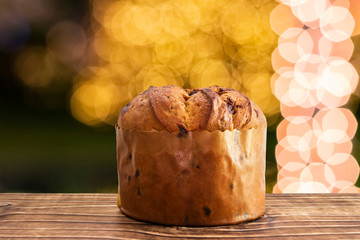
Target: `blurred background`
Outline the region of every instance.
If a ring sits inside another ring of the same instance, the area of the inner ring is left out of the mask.
[[[131,99],[150,86],[176,85],[188,88],[205,87],[214,84],[233,88],[242,91],[261,107],[268,120],[267,159],[266,179],[267,191],[271,192],[276,182],[277,168],[275,158],[276,128],[281,119],[279,103],[271,91],[271,77],[274,72],[271,63],[271,54],[277,46],[278,36],[271,30],[270,23],[271,10],[279,4],[274,0],[239,0],[235,1],[215,0],[182,0],[174,1],[158,0],[126,1],[104,0],[75,1],[45,0],[0,0],[0,192],[117,192],[117,185],[114,125],[119,112]],[[354,52],[350,62],[360,71],[360,36],[351,38],[354,44]],[[346,106],[359,118],[359,90],[355,90]],[[358,132],[353,140],[353,155],[360,160],[359,141],[360,136]]]

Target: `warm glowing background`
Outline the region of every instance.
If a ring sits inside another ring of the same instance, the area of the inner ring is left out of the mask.
[[[291,73],[283,72],[285,67],[291,68],[300,56],[310,52],[308,43],[314,41],[308,33],[311,29],[304,30],[303,25],[287,7],[274,0],[238,0],[234,1],[218,0],[177,0],[173,1],[157,0],[128,1],[102,0],[85,1],[3,0],[0,4],[0,110],[0,191],[38,191],[57,192],[116,191],[115,139],[113,126],[120,110],[129,100],[152,85],[156,86],[173,84],[184,87],[204,87],[215,84],[234,88],[245,93],[263,110],[268,119],[267,178],[267,191],[271,192],[277,180],[277,163],[275,159],[275,147],[281,139],[281,133],[276,138],[276,129],[307,130],[306,121],[300,121],[298,126],[288,126],[281,115],[279,97],[274,95],[272,89],[277,89],[278,93],[286,95],[286,79],[291,77]],[[354,71],[360,71],[360,37],[356,35],[336,45],[324,39],[316,39],[320,43],[318,51],[328,55],[339,53],[354,66]],[[345,107],[357,117],[348,121],[356,121],[360,118],[358,110],[360,93],[358,87],[350,82],[343,90],[352,93],[345,99],[340,97],[334,101],[347,101]],[[360,7],[357,1],[333,1],[348,5],[355,19],[355,31],[360,32]],[[339,146],[350,150],[355,158],[360,160],[359,135],[352,129],[354,137],[350,145]],[[313,114],[311,107],[299,108],[286,107],[282,104],[282,112],[290,116],[302,112]],[[307,101],[297,92],[288,101]],[[321,94],[326,98],[327,90],[334,92],[339,89],[325,89]],[[309,14],[305,16],[310,24],[316,24]],[[300,70],[309,67],[301,62],[297,66]],[[303,44],[298,49],[295,44],[299,37]],[[320,151],[321,156],[330,157],[328,151]],[[325,18],[330,33],[333,25]],[[319,149],[329,149],[325,141]],[[284,83],[279,84],[277,79],[281,76]],[[287,159],[294,156],[282,155]]]

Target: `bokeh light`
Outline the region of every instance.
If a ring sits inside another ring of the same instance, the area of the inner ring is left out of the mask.
[[[44,88],[50,85],[57,71],[55,66],[57,65],[55,56],[44,48],[39,46],[34,46],[21,53],[18,58],[15,65],[16,71],[19,76],[23,81],[26,86],[33,88]]]
[[[301,28],[289,28],[280,35],[278,43],[278,47],[280,55],[286,60],[290,62],[295,63],[299,60],[301,56],[312,53],[313,44],[310,35],[305,31]]]
[[[284,31],[293,27],[294,28],[301,28],[304,24],[299,20],[292,14],[291,9],[288,5],[278,4],[272,11],[270,17],[270,22],[272,30],[278,35],[281,35]],[[283,20],[286,19],[286,21]]]
[[[348,9],[341,7],[331,6],[321,15],[320,20],[320,28],[323,35],[334,42],[338,42],[343,41],[349,38],[354,30],[355,22],[351,14]]]
[[[310,0],[306,0],[302,1],[299,1],[295,4],[291,6],[293,14],[301,21],[304,23],[310,23],[314,22],[318,20],[319,16],[321,16],[328,7],[328,1],[326,0],[316,0],[318,1]]]
[[[86,50],[87,44],[87,37],[85,32],[82,27],[78,24],[68,21],[63,21],[65,22],[60,22],[55,25],[51,28],[47,34],[47,38],[48,46],[49,50],[61,61],[66,63],[67,62],[72,62],[78,60],[83,57]]]
[[[80,121],[90,125],[97,125],[103,122],[111,124],[114,120],[115,121],[120,110],[119,107],[129,98],[127,88],[118,85],[113,81],[106,81],[101,75],[89,79],[85,82],[80,82],[74,86],[73,93],[70,102],[71,109],[74,117]]]
[[[284,0],[274,9],[272,14],[281,13],[288,16],[290,22],[295,24],[288,24],[286,29],[274,19],[272,28],[279,34],[278,47],[272,54],[272,65],[275,71],[271,79],[272,91],[280,102],[281,115],[285,118],[277,127],[278,144],[275,151],[278,169],[278,183],[273,187],[273,192],[280,193],[287,193],[294,192],[301,193],[360,192],[354,185],[359,176],[359,166],[356,160],[351,154],[353,146],[352,141],[355,135],[358,124],[355,117],[351,111],[340,107],[346,104],[356,89],[358,84],[359,77],[353,65],[349,63],[354,47],[350,38],[356,25],[354,19],[348,9],[352,9],[351,1],[306,0],[298,1]],[[294,16],[302,22],[303,26],[296,26],[297,22],[293,20]],[[289,7],[294,15],[289,16]]]

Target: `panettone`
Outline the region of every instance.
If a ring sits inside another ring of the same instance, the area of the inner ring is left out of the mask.
[[[246,95],[232,89],[215,86],[196,89],[184,89],[174,86],[164,87],[151,87],[136,97],[121,110],[116,128],[117,136],[117,154],[119,189],[118,205],[123,213],[130,217],[140,220],[169,225],[205,226],[231,224],[256,219],[265,212],[265,154],[266,120],[261,110]]]

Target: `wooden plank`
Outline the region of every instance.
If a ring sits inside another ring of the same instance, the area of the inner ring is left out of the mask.
[[[15,239],[40,238],[49,239],[53,238],[60,239],[246,239],[255,239],[259,238],[272,239],[360,239],[360,194],[268,194],[266,198],[266,214],[261,218],[251,222],[236,225],[212,227],[187,227],[165,226],[150,224],[130,219],[123,215],[116,206],[116,194],[35,194],[5,193],[0,195],[0,239],[11,238]]]

